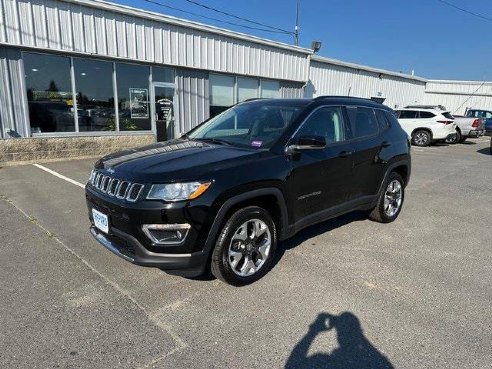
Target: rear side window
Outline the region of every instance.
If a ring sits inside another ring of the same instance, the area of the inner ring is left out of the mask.
[[[387,118],[384,112],[381,110],[376,109],[375,112],[377,120],[379,125],[379,129],[382,131],[384,131],[385,130],[391,126],[390,122]]]
[[[400,119],[413,119],[417,118],[418,114],[418,111],[411,111],[403,110],[399,112],[399,116],[397,117]]]
[[[365,137],[374,135],[378,133],[378,125],[373,109],[369,108],[361,107],[347,107],[347,110],[350,120],[352,132],[352,138],[358,138]]]
[[[446,118],[452,120],[454,120],[454,117],[448,112],[443,112],[442,115]]]
[[[400,126],[398,121],[395,116],[395,115],[390,112],[386,111],[384,111],[384,114],[392,126],[396,126],[396,127]]]
[[[425,119],[432,118],[436,116],[436,115],[431,112],[424,111],[420,111],[420,118]]]

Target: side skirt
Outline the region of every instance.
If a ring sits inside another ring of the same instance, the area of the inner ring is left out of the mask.
[[[310,215],[302,219],[291,225],[289,225],[283,234],[281,240],[287,239],[293,236],[301,230],[309,226],[358,210],[370,210],[376,206],[380,194],[377,195],[361,197],[336,206],[321,211]]]

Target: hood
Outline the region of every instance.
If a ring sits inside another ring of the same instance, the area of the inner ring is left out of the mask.
[[[183,181],[209,178],[213,172],[237,165],[254,157],[262,156],[262,152],[250,149],[219,145],[195,141],[179,140],[173,140],[120,152],[103,157],[96,164],[96,168],[105,170],[117,177],[137,181],[151,183]]]

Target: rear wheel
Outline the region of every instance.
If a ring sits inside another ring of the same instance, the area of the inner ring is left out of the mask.
[[[456,144],[460,142],[461,142],[462,137],[459,129],[456,129],[456,133],[455,135],[451,137],[446,139],[445,142],[449,144]]]
[[[428,131],[424,130],[416,130],[412,135],[412,143],[417,146],[421,146],[422,147],[430,145],[432,139],[431,135]]]
[[[277,244],[277,232],[275,224],[267,211],[260,207],[250,206],[239,210],[231,216],[222,229],[212,254],[211,265],[211,271],[214,276],[227,283],[236,286],[243,286],[254,282],[264,276],[269,271]]]
[[[388,223],[394,221],[398,216],[402,207],[404,199],[404,182],[401,176],[395,172],[391,172],[388,176],[385,183],[377,205],[371,212],[369,216],[370,219],[376,221],[383,223]]]

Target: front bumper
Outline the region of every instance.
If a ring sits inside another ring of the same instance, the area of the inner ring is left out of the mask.
[[[112,227],[112,235],[106,235],[92,225],[90,231],[94,238],[107,249],[122,258],[134,264],[143,266],[160,268],[171,274],[191,277],[198,276],[204,273],[208,255],[203,251],[186,254],[172,254],[156,253],[149,251],[136,239],[132,236]]]

